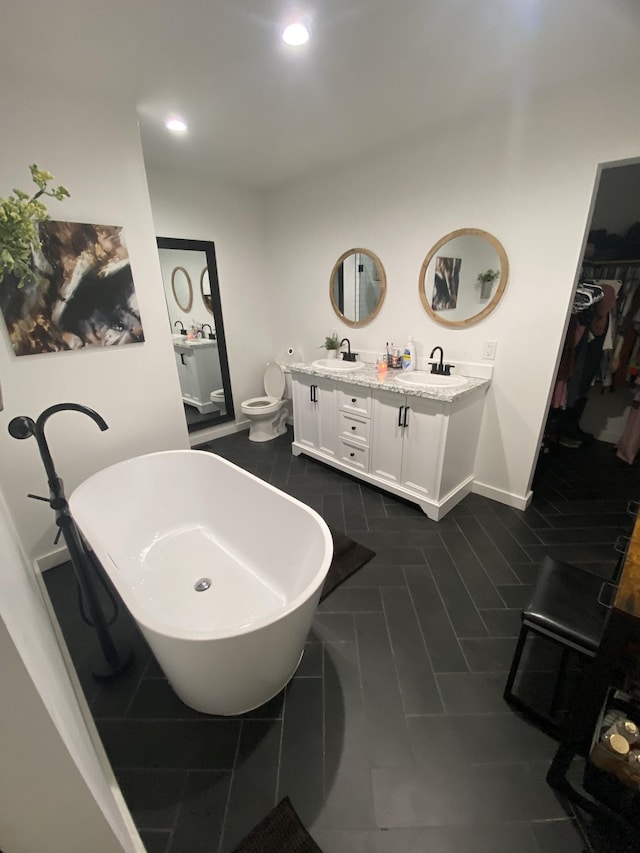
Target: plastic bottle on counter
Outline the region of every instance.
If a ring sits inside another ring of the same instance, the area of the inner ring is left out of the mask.
[[[412,336],[409,336],[402,357],[402,367],[404,372],[408,371],[415,370],[416,364],[416,355],[415,344]]]

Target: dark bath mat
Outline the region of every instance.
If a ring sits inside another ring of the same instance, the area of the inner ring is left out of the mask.
[[[375,552],[340,533],[331,530],[334,544],[334,550],[333,559],[327,575],[325,581],[320,600],[322,601],[331,592],[345,580],[375,556]]]
[[[323,852],[308,833],[294,809],[288,797],[285,797],[249,834],[232,853],[321,853]]]

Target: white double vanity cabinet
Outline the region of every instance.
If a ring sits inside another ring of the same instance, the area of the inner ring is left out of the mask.
[[[375,370],[369,367],[341,375],[317,371],[310,365],[290,365],[293,393],[294,427],[293,455],[305,454],[417,504],[430,519],[439,520],[471,490],[478,435],[488,380],[456,377],[459,384],[452,387],[431,385],[404,387],[390,370],[383,382],[377,378]]]

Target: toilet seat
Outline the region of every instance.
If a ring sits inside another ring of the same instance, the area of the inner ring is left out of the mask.
[[[277,411],[282,404],[283,400],[270,397],[258,397],[248,399],[241,404],[241,409],[246,412],[248,409],[250,413],[256,414],[267,415]]]
[[[264,387],[267,398],[275,400],[281,400],[285,390],[285,378],[281,366],[276,362],[270,362],[265,369],[264,378]]]
[[[280,365],[276,362],[270,362],[265,369],[264,378],[264,388],[267,396],[251,398],[241,403],[241,408],[244,413],[266,415],[277,412],[283,402],[282,398],[286,387],[284,374]]]

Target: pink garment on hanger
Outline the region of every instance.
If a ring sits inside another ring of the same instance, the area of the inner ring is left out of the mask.
[[[625,423],[624,429],[617,448],[617,457],[631,465],[634,461],[640,447],[640,383],[637,378],[635,383],[638,389],[635,393],[631,407]]]
[[[567,380],[557,380],[552,397],[551,407],[555,409],[566,408],[567,392]]]

